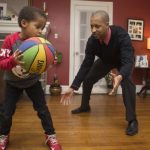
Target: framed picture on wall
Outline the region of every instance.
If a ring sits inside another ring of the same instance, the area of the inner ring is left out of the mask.
[[[139,41],[143,40],[143,35],[144,25],[144,21],[142,20],[132,19],[128,19],[128,33],[132,41],[133,40],[139,40]]]
[[[6,17],[7,4],[5,3],[0,3],[0,19],[2,19],[5,15]]]
[[[32,5],[32,0],[0,0],[0,19],[6,20],[8,19],[4,17],[8,17],[13,18],[14,16],[18,16],[18,15],[20,11],[24,6],[28,6]]]
[[[135,67],[144,68],[148,68],[148,56],[146,55],[136,55],[135,60]]]

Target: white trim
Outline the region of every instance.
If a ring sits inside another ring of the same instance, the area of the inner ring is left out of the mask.
[[[75,21],[74,23],[75,18],[74,20],[75,13],[74,8],[75,10],[74,6],[75,8],[74,3],[74,2],[75,1],[71,0],[71,5],[70,20],[70,55],[69,59],[70,57],[69,63],[70,61],[69,66],[69,83],[70,85],[73,79],[74,73],[74,69],[71,67],[74,66],[74,58],[73,55],[74,57],[73,51],[74,53],[73,47],[74,49],[74,35],[73,35],[75,27]]]
[[[19,26],[18,27],[18,22],[16,21],[2,20],[0,20],[0,33],[13,33],[21,30]]]
[[[62,93],[60,94],[64,94],[64,93],[69,87],[69,85],[62,85]],[[136,85],[136,93],[140,91],[143,86],[144,85]],[[46,85],[46,89],[45,94],[50,94],[49,89],[50,85]],[[105,94],[108,93],[107,87],[106,89],[96,94]],[[117,93],[118,94],[122,94],[121,86],[120,88],[119,86]],[[81,92],[75,91],[75,93],[82,94]],[[150,94],[150,91],[148,91],[148,94]],[[93,93],[95,94],[97,93]]]
[[[70,87],[66,85],[62,85],[61,88],[62,86],[62,93],[60,94],[64,94],[64,92]],[[51,85],[46,85],[45,95],[46,94],[50,94],[49,90],[50,86]]]
[[[12,33],[16,32],[21,31],[21,29],[18,24],[18,21],[14,21],[4,20],[0,20],[0,33]],[[48,27],[49,27],[50,23],[51,22],[47,22],[45,28],[43,30],[43,34],[45,34]]]

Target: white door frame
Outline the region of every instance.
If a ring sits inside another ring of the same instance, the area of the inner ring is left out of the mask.
[[[110,24],[112,24],[113,9],[112,5],[114,4],[111,2],[107,2],[91,1],[75,0],[71,0],[71,13],[70,18],[71,16],[70,21],[70,58],[69,75],[69,85],[71,84],[74,78],[75,72],[74,74],[75,68],[74,70],[75,63],[74,65],[75,59],[75,44],[74,46],[75,42],[76,35],[75,30],[75,28],[79,27],[74,25],[76,24],[75,20],[75,15],[76,9],[80,7],[81,6],[86,6],[88,10],[89,5],[90,6],[97,6],[100,2],[100,6],[103,7],[104,5],[104,7],[108,6],[108,10],[107,12],[112,15],[108,16],[110,17]]]

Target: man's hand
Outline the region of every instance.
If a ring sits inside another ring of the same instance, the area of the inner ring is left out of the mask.
[[[62,103],[64,105],[69,105],[71,102],[73,98],[74,92],[75,91],[71,88],[69,88],[64,94],[61,99],[60,103]]]
[[[122,75],[118,75],[113,73],[111,73],[113,80],[113,88],[109,94],[107,95],[115,95],[119,86],[121,81],[122,81]]]

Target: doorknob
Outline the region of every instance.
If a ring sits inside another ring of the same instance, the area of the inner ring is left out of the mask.
[[[75,55],[79,55],[79,52],[75,52]]]

